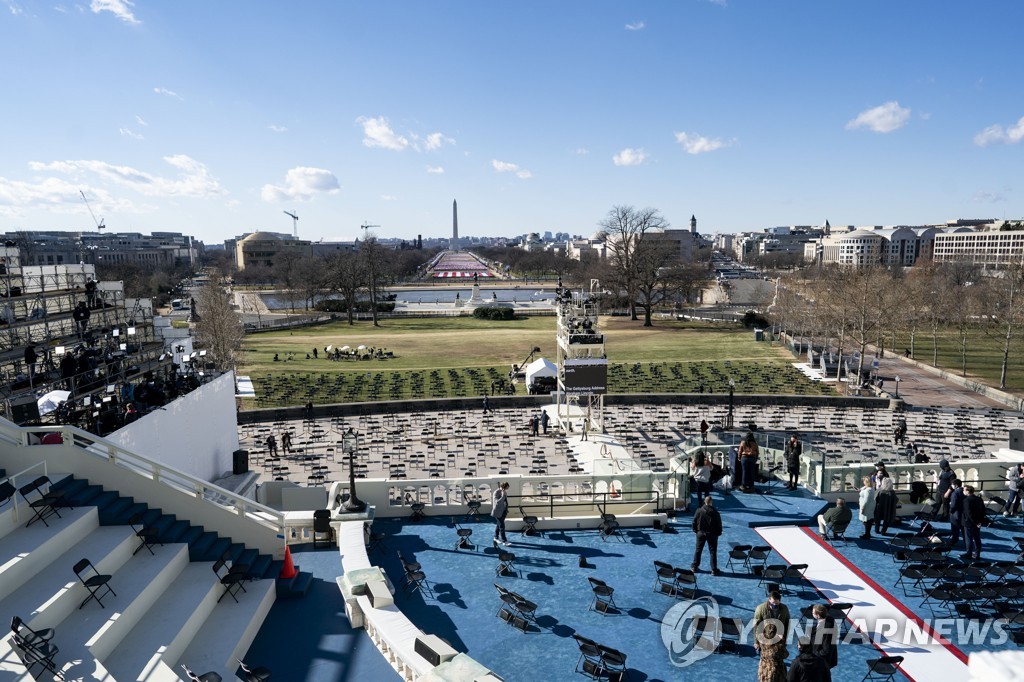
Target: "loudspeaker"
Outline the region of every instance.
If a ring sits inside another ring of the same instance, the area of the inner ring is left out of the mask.
[[[34,396],[26,396],[11,400],[11,405],[12,421],[19,425],[31,422],[36,422],[40,420],[40,415],[37,401]]]
[[[1011,429],[1009,432],[1009,448],[1013,450],[1024,451],[1024,430],[1020,429]]]
[[[437,666],[455,657],[458,653],[446,642],[433,634],[415,638],[414,647],[415,652],[421,656],[433,666]]]
[[[19,286],[14,286],[10,288],[10,297],[17,297],[22,295],[22,288]]]
[[[243,449],[234,451],[233,456],[233,474],[236,475],[246,474],[249,470],[248,455],[248,451]]]

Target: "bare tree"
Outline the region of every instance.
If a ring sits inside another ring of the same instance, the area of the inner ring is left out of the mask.
[[[654,233],[648,233],[638,240],[633,256],[637,299],[644,311],[644,327],[653,326],[652,315],[654,306],[663,303],[667,297],[670,271],[670,267],[679,262],[679,255],[671,242],[658,238]]]
[[[1012,262],[1003,268],[996,277],[984,277],[984,286],[980,289],[986,312],[983,328],[987,336],[997,339],[1001,345],[1000,351],[1001,359],[999,389],[1006,388],[1010,352],[1018,336],[1021,326],[1024,322],[1024,262]]]
[[[639,292],[639,280],[637,250],[639,244],[647,233],[666,229],[669,225],[657,209],[649,208],[637,209],[632,206],[616,205],[611,209],[599,225],[606,241],[609,262],[612,264],[615,275],[614,283],[624,291],[629,299],[631,320],[638,320],[636,305]]]
[[[325,268],[327,276],[328,288],[334,292],[340,294],[346,305],[348,324],[353,325],[356,306],[356,300],[365,280],[365,259],[362,254],[353,252],[342,252],[329,257]]]
[[[961,361],[961,375],[967,376],[967,355],[971,330],[978,317],[980,304],[979,287],[980,270],[975,264],[964,261],[945,263],[941,269],[944,298],[944,315],[957,330],[957,343]]]
[[[231,304],[231,298],[220,280],[210,280],[208,285],[199,288],[196,294],[197,308],[200,317],[195,326],[196,337],[200,345],[207,350],[217,368],[222,371],[234,370],[238,352],[241,347],[245,332],[240,320]]]

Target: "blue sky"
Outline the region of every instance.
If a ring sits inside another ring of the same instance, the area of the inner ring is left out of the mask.
[[[458,199],[461,234],[505,236],[547,230],[589,235],[613,203],[656,207],[678,228],[696,213],[701,233],[730,232],[793,224],[916,224],[965,217],[1024,218],[1024,85],[1019,52],[1024,3],[1014,0],[976,2],[739,0],[442,2],[258,2],[254,1],[0,0],[0,54],[5,105],[0,110],[0,230],[95,229],[79,191],[112,231],[186,231],[209,243],[253,230],[291,231],[290,211],[297,212],[303,239],[353,239],[368,222],[382,238],[449,235],[452,198]]]

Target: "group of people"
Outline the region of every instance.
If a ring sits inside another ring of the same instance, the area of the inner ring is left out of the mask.
[[[785,661],[789,654],[787,644],[789,640],[790,614],[778,591],[771,591],[767,600],[756,607],[754,614],[754,646],[760,657],[758,668],[758,682],[831,682],[831,669],[838,665],[838,625],[828,613],[828,606],[819,603],[812,606],[810,628],[798,643],[798,654],[787,669]]]
[[[278,457],[278,450],[277,439],[272,433],[266,437],[265,443],[268,457]],[[281,450],[283,454],[290,454],[292,451],[292,436],[290,431],[284,431],[281,436]]]

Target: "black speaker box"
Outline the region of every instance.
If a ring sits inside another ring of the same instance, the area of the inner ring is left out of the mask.
[[[28,396],[11,400],[11,405],[12,421],[19,425],[31,422],[36,422],[40,419],[40,415],[37,401],[34,396]]]
[[[236,475],[246,474],[249,470],[248,451],[243,449],[233,451],[233,474]]]
[[[1011,429],[1009,432],[1009,448],[1013,450],[1024,451],[1024,430],[1020,429]]]

